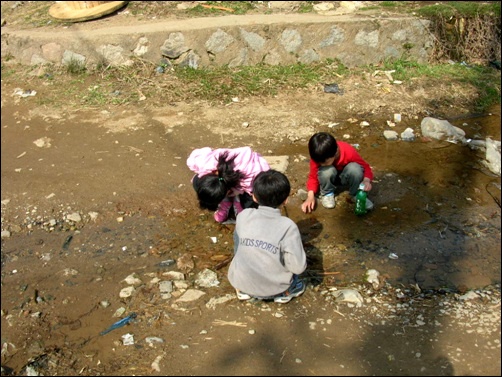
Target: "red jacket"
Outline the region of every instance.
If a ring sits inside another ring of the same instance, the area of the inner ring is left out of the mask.
[[[371,182],[373,179],[373,173],[369,164],[363,159],[352,145],[342,141],[337,141],[338,148],[340,152],[340,157],[332,163],[339,173],[340,173],[347,164],[351,162],[355,162],[361,165],[364,169],[363,178],[369,178]],[[312,191],[316,194],[319,190],[318,170],[320,165],[311,159],[310,162],[310,169],[307,182],[307,191]]]

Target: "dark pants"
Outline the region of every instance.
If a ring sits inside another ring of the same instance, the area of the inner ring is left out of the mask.
[[[247,193],[244,193],[239,195],[241,204],[244,209],[249,208],[258,208],[258,203],[254,202],[252,198],[252,196]]]

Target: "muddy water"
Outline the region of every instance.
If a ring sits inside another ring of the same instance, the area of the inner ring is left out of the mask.
[[[232,254],[232,226],[218,225],[212,219],[212,215],[196,208],[193,190],[178,190],[179,182],[189,182],[191,175],[179,159],[203,130],[200,126],[192,135],[167,134],[159,127],[124,135],[111,135],[73,119],[67,123],[31,121],[21,109],[2,108],[2,199],[12,199],[8,205],[2,205],[2,225],[22,224],[27,218],[36,219],[44,207],[53,211],[45,220],[83,209],[101,212],[97,222],[90,221],[77,230],[67,226],[48,233],[37,219],[30,232],[24,228],[2,241],[2,311],[2,336],[18,348],[8,347],[7,365],[19,372],[33,359],[39,365],[57,366],[58,374],[108,375],[122,366],[149,364],[156,356],[140,344],[131,352],[120,346],[120,332],[105,337],[97,335],[116,321],[112,314],[118,307],[127,306],[127,310],[141,313],[143,329],[133,328],[140,335],[157,335],[169,340],[167,366],[195,363],[207,353],[183,355],[176,350],[192,333],[196,334],[208,317],[242,320],[242,306],[237,306],[229,318],[226,305],[215,311],[188,310],[186,315],[171,310],[171,302],[158,299],[158,290],[146,282],[170,269],[159,262],[172,259],[178,261],[190,254],[196,267],[186,275],[190,283],[198,272],[207,267],[218,272],[222,284],[207,291],[207,298],[234,293],[227,280],[225,260]],[[301,213],[297,191],[304,187],[309,162],[299,157],[309,155],[303,142],[273,148],[274,154],[291,156],[287,173],[294,191],[283,212],[299,224],[310,264],[304,277],[311,283],[304,299],[298,305],[309,305],[313,321],[326,315],[320,292],[327,287],[359,286],[369,268],[377,269],[393,286],[441,292],[446,290],[461,291],[500,282],[500,205],[500,178],[492,176],[480,163],[483,154],[467,147],[438,141],[390,142],[381,138],[386,120],[369,119],[370,124],[383,125],[362,129],[357,125],[343,125],[331,130],[338,137],[348,134],[360,144],[360,152],[375,169],[375,183],[370,195],[376,209],[362,218],[357,217],[342,193],[334,210],[319,209],[308,215]],[[387,361],[387,355],[375,352],[375,343],[385,351],[388,340],[397,342],[396,351],[408,352],[395,335],[393,324],[378,328],[373,335],[357,346],[349,356],[357,365],[369,355],[374,366]],[[498,115],[455,120],[472,137],[500,139],[500,111]],[[124,278],[133,273],[139,273],[146,283],[131,301],[118,297]],[[339,334],[345,329],[360,330],[362,321],[337,325],[328,337],[339,343],[332,350],[346,350],[348,337]],[[54,139],[53,148],[31,150],[34,139],[48,135]],[[410,335],[409,344],[425,344],[421,349],[430,348],[431,334],[422,333],[422,337]],[[325,354],[340,356],[307,343],[314,351],[309,359],[318,361]],[[298,340],[291,338],[291,313],[281,337],[290,345]],[[176,180],[162,177],[171,165],[178,165]],[[61,208],[46,199],[51,192],[63,197]],[[386,374],[388,370],[373,368],[369,374]],[[325,347],[309,332],[302,339],[314,338],[319,347]],[[165,147],[148,142],[159,139],[165,140]],[[232,329],[224,339],[235,339],[237,333]],[[326,370],[333,370],[332,358],[326,362]],[[395,130],[401,132],[409,125],[401,124]],[[222,341],[213,347],[222,353]],[[298,308],[294,302],[283,310]],[[211,243],[209,236],[217,237],[218,243]],[[166,171],[158,172],[158,166],[166,167]],[[434,312],[426,318],[435,318],[438,313]]]
[[[357,140],[360,153],[373,167],[375,178],[369,197],[375,204],[375,210],[361,218],[354,215],[352,205],[346,201],[346,192],[339,195],[335,209],[329,210],[320,207],[310,214],[301,213],[301,200],[295,193],[304,188],[308,169],[308,160],[298,156],[308,156],[306,145],[300,142],[274,147],[274,154],[291,156],[287,172],[292,184],[293,192],[284,212],[299,224],[309,258],[309,277],[312,282],[324,282],[339,285],[360,281],[369,267],[377,269],[392,282],[418,285],[423,288],[434,289],[445,287],[452,289],[482,287],[500,281],[500,178],[493,175],[481,163],[485,153],[459,144],[426,140],[419,137],[414,142],[386,141],[382,136],[383,129],[388,129],[385,119],[368,119],[372,127],[362,128],[357,124],[342,124],[326,131],[333,132],[338,139],[350,134],[348,141]],[[100,221],[100,228],[89,224],[73,239],[71,247],[64,255],[73,255],[75,250],[84,255],[91,254],[111,267],[118,260],[147,252],[163,259],[176,259],[189,252],[195,256],[198,269],[217,266],[219,258],[232,255],[232,227],[215,224],[210,213],[202,213],[196,208],[193,191],[189,190],[179,193],[175,186],[166,188],[151,184],[159,193],[137,195],[136,203],[127,195],[116,204],[116,215]],[[64,231],[47,234],[41,232],[39,245],[33,245],[33,239],[14,238],[5,242],[2,256],[21,258],[29,255],[40,256],[44,250],[59,250],[68,234]],[[490,115],[465,117],[451,120],[453,124],[465,130],[468,138],[500,140],[500,107],[494,107]],[[165,165],[165,161],[183,154],[170,148],[163,153],[150,153],[148,165],[140,164],[134,154],[121,154],[115,161],[117,172],[123,164],[143,170]],[[106,135],[99,139],[98,152],[108,151],[118,137]],[[65,128],[65,133],[79,132],[84,140],[92,140],[93,130]],[[136,133],[134,145],[146,145],[154,135]],[[409,127],[419,130],[417,119],[415,124],[402,122],[394,128],[399,134]],[[11,151],[12,156],[19,156],[27,142],[20,132],[19,146]],[[124,189],[134,185],[119,173],[112,181],[123,182]],[[148,230],[145,234],[143,222],[130,220],[136,215],[147,216]],[[58,153],[52,161],[46,156],[42,166],[58,166]],[[73,183],[61,172],[53,177],[66,185]],[[130,225],[117,227],[116,218],[123,215]],[[40,260],[24,261],[31,268],[37,268]],[[95,182],[96,190],[104,191],[104,196],[113,194]],[[209,236],[219,236],[218,245],[207,242]],[[46,196],[52,189],[42,187],[40,197]],[[188,182],[191,175],[188,171],[180,180]],[[19,159],[8,171],[13,171],[24,159]],[[93,188],[82,197],[95,197]],[[6,113],[5,124],[16,124],[16,120],[9,120]],[[17,219],[5,219],[21,222],[25,219],[21,213]],[[147,191],[144,184],[140,182],[138,190]],[[114,210],[107,204],[98,210]],[[5,183],[6,192],[11,191],[11,183]],[[96,170],[95,177],[102,175],[102,170]],[[116,250],[121,246],[127,246],[126,250]],[[62,139],[58,148],[64,147]],[[73,154],[71,149],[64,156]],[[157,195],[166,198],[159,201]],[[23,183],[21,190],[27,189]]]
[[[344,192],[337,199],[337,207],[333,210],[318,208],[313,214],[305,215],[299,210],[300,198],[293,198],[288,205],[287,214],[298,222],[307,242],[312,270],[321,271],[324,277],[336,284],[361,279],[367,269],[375,268],[392,281],[404,284],[418,284],[421,288],[432,289],[444,288],[454,290],[483,286],[500,281],[500,178],[491,173],[481,162],[485,157],[484,152],[459,144],[427,140],[419,137],[413,142],[383,140],[380,129],[359,139],[359,152],[372,165],[375,175],[373,189],[369,195],[375,204],[375,210],[362,218],[356,218]],[[467,138],[483,140],[488,137],[500,141],[500,109],[495,107],[490,114],[478,115],[451,120],[452,124],[465,130]],[[289,177],[303,177],[308,169],[308,161],[288,167]],[[288,146],[278,152],[292,156],[307,153],[304,146]],[[335,136],[354,133],[354,125],[332,131]],[[398,124],[395,129],[399,134],[410,125],[416,129],[416,125]],[[371,124],[385,124],[385,120],[370,120]],[[298,178],[297,187],[304,188],[303,182]],[[321,277],[311,273],[313,280]]]

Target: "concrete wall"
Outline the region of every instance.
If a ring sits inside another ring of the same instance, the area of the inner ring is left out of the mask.
[[[370,17],[307,15],[292,15],[229,16],[224,17],[157,22],[92,29],[87,25],[75,24],[68,28],[49,31],[42,29],[14,30],[4,26],[1,31],[2,58],[9,57],[24,64],[32,65],[48,63],[67,64],[75,60],[89,67],[98,64],[129,65],[135,56],[158,64],[162,61],[168,65],[187,65],[194,68],[221,65],[239,66],[256,64],[262,62],[273,65],[322,61],[328,58],[338,59],[348,67],[379,63],[387,58],[407,56],[420,62],[427,62],[433,41],[429,30],[429,21],[410,17],[396,18],[374,18]]]

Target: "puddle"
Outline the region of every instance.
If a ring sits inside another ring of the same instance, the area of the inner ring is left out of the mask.
[[[299,221],[303,233],[308,240],[309,256],[314,262],[316,270],[322,269],[342,272],[329,278],[338,285],[348,279],[359,280],[367,268],[375,268],[402,284],[417,284],[428,289],[443,287],[456,289],[460,286],[483,286],[499,280],[500,270],[500,205],[500,177],[496,177],[479,162],[484,159],[484,152],[472,150],[466,146],[439,141],[425,141],[420,138],[413,142],[384,140],[380,131],[370,132],[362,140],[358,138],[359,152],[371,165],[375,174],[373,188],[369,195],[376,209],[359,219],[353,212],[353,205],[348,203],[346,194],[342,193],[337,199],[337,206],[333,211],[319,207],[310,215],[303,215],[299,209],[300,199],[290,200],[287,210],[289,216]],[[493,111],[492,115],[467,117],[452,121],[452,124],[466,130],[466,137],[481,139],[489,137],[500,141],[500,116]],[[296,177],[300,189],[308,168],[308,160],[302,163],[290,165],[288,175]],[[277,153],[295,156],[308,153],[305,146],[294,145],[281,148]],[[350,133],[354,126],[342,126],[334,131],[335,135]],[[403,123],[394,129],[399,133],[410,126]],[[371,119],[370,123],[382,124],[386,121]],[[397,259],[388,258],[390,254],[397,255]]]
[[[111,113],[113,124],[138,123],[114,134],[102,125],[107,122],[90,111],[79,110],[67,116],[43,118],[26,102],[16,105],[2,105],[2,230],[9,229],[10,237],[2,238],[2,337],[7,335],[8,366],[21,373],[36,360],[38,370],[58,370],[58,374],[151,374],[151,365],[163,351],[145,343],[145,338],[155,336],[165,340],[168,347],[160,368],[170,368],[174,363],[182,375],[198,373],[185,365],[193,365],[194,356],[212,366],[227,338],[250,347],[249,336],[268,334],[280,327],[285,344],[300,344],[295,337],[300,333],[303,341],[314,338],[314,343],[304,343],[304,355],[313,349],[312,361],[326,354],[325,343],[339,350],[353,334],[367,341],[354,345],[350,360],[359,360],[358,353],[375,356],[375,343],[398,341],[394,353],[398,362],[403,341],[393,335],[403,327],[389,318],[386,327],[382,328],[383,303],[363,304],[368,313],[333,307],[320,292],[329,288],[353,288],[365,283],[368,269],[379,271],[379,279],[397,289],[430,292],[429,298],[448,292],[459,292],[500,282],[500,177],[492,177],[480,163],[481,155],[465,146],[437,141],[391,142],[381,136],[387,120],[367,118],[368,127],[343,122],[331,128],[319,121],[336,136],[351,135],[349,142],[359,145],[360,154],[374,167],[375,181],[369,196],[376,208],[365,216],[358,217],[342,193],[334,210],[319,208],[308,216],[301,211],[301,200],[295,194],[304,187],[308,172],[308,150],[301,138],[310,133],[312,124],[281,119],[290,111],[285,105],[278,117],[274,107],[262,111],[259,106],[249,106],[254,111],[242,116],[243,106],[231,112],[240,133],[234,136],[230,123],[223,123],[232,109],[226,106],[224,117],[217,106],[209,109],[213,118],[203,118],[199,106],[170,108],[172,121],[159,122],[136,121],[130,108],[123,119]],[[280,317],[272,316],[259,306],[244,306],[233,297],[234,292],[225,276],[233,249],[233,224],[215,224],[211,213],[198,209],[184,160],[191,149],[202,144],[235,147],[247,143],[272,155],[289,156],[287,174],[294,190],[283,212],[298,224],[308,256],[308,269],[303,277],[309,282],[306,294],[280,309]],[[220,285],[203,288],[204,298],[179,310],[173,306],[176,297],[161,296],[156,281],[167,279],[166,272],[182,272],[188,288],[205,268],[216,272]],[[489,136],[500,141],[500,113],[493,116],[456,119],[453,124],[466,130],[468,137]],[[98,335],[120,319],[113,315],[119,307],[139,315],[134,321],[103,336]],[[126,285],[123,280],[135,272],[142,279],[131,298],[118,296]],[[318,333],[303,333],[310,323],[324,317],[333,319],[334,326]],[[235,328],[214,330],[212,320],[250,323],[243,336]],[[371,364],[384,366],[367,372],[351,368],[353,374],[385,374],[388,357],[380,354]],[[431,337],[440,334],[433,329],[419,340],[421,353],[437,358],[436,349],[428,351]],[[227,305],[208,310],[202,301],[229,294],[234,298]],[[273,130],[271,137],[250,138],[259,126]],[[32,142],[50,136],[52,146],[40,149]],[[123,346],[122,335],[134,334],[134,346]],[[405,120],[395,127],[398,133],[415,126]],[[365,326],[369,311],[374,309],[374,326]],[[286,350],[274,349],[274,366]],[[381,297],[395,298],[382,284]],[[298,368],[292,348],[284,358],[292,357],[296,372]],[[433,308],[428,318],[432,324],[438,317]],[[333,367],[332,359],[325,360],[326,371]],[[302,134],[292,141],[286,137],[297,132]],[[264,112],[278,118],[259,118]],[[244,120],[251,124],[246,129],[241,126]],[[367,290],[359,291],[366,300]],[[317,97],[314,104],[324,106]]]

